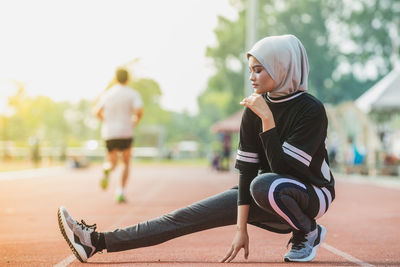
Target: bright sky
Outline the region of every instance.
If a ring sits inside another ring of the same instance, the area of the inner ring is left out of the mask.
[[[217,15],[222,15],[232,19],[236,17],[235,11],[229,4],[228,0],[94,0],[70,0],[66,1],[52,0],[1,0],[0,5],[0,98],[11,92],[12,79],[23,82],[30,95],[46,95],[57,101],[62,100],[76,101],[80,99],[95,99],[111,79],[117,66],[139,58],[139,62],[134,68],[138,76],[152,78],[160,84],[163,93],[161,104],[168,109],[178,111],[187,110],[191,112],[197,112],[197,97],[205,88],[208,77],[213,73],[210,60],[205,57],[206,47],[216,43],[213,31],[217,24]]]

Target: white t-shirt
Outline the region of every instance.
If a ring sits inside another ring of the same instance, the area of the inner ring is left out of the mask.
[[[98,109],[102,108],[104,121],[103,120],[101,133],[103,139],[108,140],[113,139],[132,138],[134,133],[132,117],[136,109],[141,108],[143,104],[141,96],[137,91],[128,86],[117,84],[108,89],[102,96],[97,107]]]

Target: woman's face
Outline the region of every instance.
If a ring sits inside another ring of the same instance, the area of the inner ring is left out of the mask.
[[[270,75],[269,74],[264,68],[260,62],[254,57],[250,56],[248,60],[249,61],[249,65],[250,75],[249,79],[251,82],[255,93],[260,94],[265,94],[265,93],[273,91],[274,87],[274,82]]]

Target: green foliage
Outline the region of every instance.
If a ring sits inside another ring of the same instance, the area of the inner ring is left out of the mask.
[[[300,1],[284,0],[280,1],[260,0],[258,4],[258,35],[260,39],[266,36],[286,34],[293,34],[299,37],[306,48],[310,63],[309,92],[315,95],[323,101],[336,104],[349,100],[354,100],[386,73],[391,67],[389,59],[391,52],[391,42],[388,32],[394,18],[399,18],[400,2],[395,0],[381,1],[376,0],[332,1],[308,0]],[[213,60],[216,72],[209,80],[206,90],[199,97],[200,114],[212,115],[208,120],[210,125],[217,120],[223,118],[241,108],[238,103],[244,95],[245,78],[244,71],[247,67],[247,63],[244,57],[245,51],[245,9],[248,1],[242,0],[236,0],[231,3],[238,9],[238,19],[233,21],[220,17],[215,33],[219,45],[207,48],[207,56]],[[354,70],[371,61],[377,63],[378,75],[374,76],[367,76],[361,70],[361,76]],[[229,100],[216,104],[213,96],[218,91],[230,95]],[[228,63],[233,60],[243,63],[241,69],[231,70]],[[356,48],[347,53],[343,52],[348,44],[353,44]],[[348,69],[343,68],[347,63]]]
[[[313,0],[294,1],[290,0],[275,1],[269,0],[258,0],[258,35],[260,39],[266,36],[288,34],[294,34],[303,42],[308,54],[310,67],[309,86],[309,92],[315,95],[324,102],[334,104],[356,99],[392,68],[389,58],[392,52],[392,45],[388,32],[396,18],[399,24],[400,1],[396,0],[381,1],[377,0],[329,0],[325,1]],[[197,123],[197,133],[199,140],[210,144],[217,142],[217,137],[208,131],[212,124],[227,117],[242,108],[239,104],[245,93],[247,66],[245,40],[246,17],[247,0],[236,0],[231,2],[238,12],[237,19],[232,21],[220,16],[214,32],[217,40],[217,45],[213,47],[208,47],[206,55],[211,59],[216,70],[214,75],[210,78],[204,91],[198,98],[199,113],[196,117]],[[369,63],[377,69],[377,75],[367,75],[363,68]]]
[[[8,104],[14,109],[14,114],[8,118],[3,118],[3,125],[1,136],[3,140],[9,140],[23,146],[28,146],[29,139],[34,137],[39,138],[43,146],[61,146],[65,145],[74,146],[80,146],[85,141],[92,139],[100,139],[100,123],[94,115],[93,110],[95,103],[87,100],[82,100],[77,103],[60,102],[56,102],[49,98],[44,96],[32,97],[27,96],[25,89],[21,86],[20,90],[13,96],[9,98]],[[130,85],[141,93],[144,103],[144,115],[143,120],[140,125],[169,125],[171,118],[171,114],[160,107],[159,101],[161,94],[161,90],[158,84],[154,81],[150,79],[139,79],[132,82]]]
[[[352,7],[344,0],[337,13],[338,18],[347,28],[347,33],[356,46],[357,50],[346,53],[346,56],[351,60],[365,64],[374,59],[380,58],[385,59],[378,63],[381,67],[378,71],[380,75],[384,75],[393,67],[391,62],[387,60],[392,54],[392,38],[390,32],[394,25],[399,30],[400,8],[400,1],[396,0],[360,0],[356,1]]]
[[[141,95],[143,100],[144,106],[144,115],[143,120],[141,123],[142,125],[159,124],[163,124],[167,123],[170,119],[170,114],[166,111],[161,108],[160,103],[160,98],[162,94],[158,83],[151,79],[144,78],[142,79],[138,79],[131,82],[131,87],[137,90]]]
[[[303,0],[299,1],[287,0],[276,1],[268,0],[258,0],[258,37],[292,33],[300,38],[307,50],[310,66],[309,91],[325,102],[335,104],[355,99],[384,75],[393,67],[390,58],[392,51],[392,44],[389,32],[393,25],[400,16],[400,1],[396,0]],[[172,145],[182,140],[195,140],[208,147],[218,142],[217,136],[210,131],[211,124],[227,117],[243,107],[238,104],[245,95],[245,87],[247,82],[247,59],[245,58],[246,0],[233,0],[232,4],[237,10],[237,18],[232,20],[222,17],[218,17],[218,24],[214,31],[217,44],[207,48],[206,55],[212,60],[215,72],[198,98],[199,112],[196,116],[186,112],[178,113],[164,110],[160,105],[162,90],[153,79],[133,79],[129,85],[141,93],[144,103],[144,117],[138,128],[138,133],[144,136],[150,128],[161,129],[165,143]],[[14,114],[9,118],[2,118],[3,127],[1,137],[19,143],[26,143],[30,137],[36,136],[52,145],[64,142],[70,145],[79,145],[84,141],[90,139],[100,139],[100,124],[94,116],[92,110],[95,103],[85,100],[73,104],[65,102],[55,102],[46,97],[28,97],[22,86],[17,94],[10,98],[9,104],[14,108]],[[365,66],[375,67],[376,71],[375,75],[367,74],[364,70]],[[139,135],[137,146],[142,143]],[[114,83],[110,82],[109,87]]]
[[[50,143],[56,142],[64,133],[68,132],[68,127],[66,122],[63,118],[63,112],[66,107],[66,103],[57,104],[47,97],[41,96],[34,98],[27,97],[23,88],[16,95],[11,97],[9,101],[9,104],[15,112],[11,117],[7,119],[7,139],[17,141],[27,140],[33,136],[46,138],[45,139]]]

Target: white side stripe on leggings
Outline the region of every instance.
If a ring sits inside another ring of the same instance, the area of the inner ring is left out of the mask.
[[[279,184],[284,183],[292,183],[297,185],[305,189],[306,189],[305,185],[304,185],[301,183],[294,180],[285,178],[275,180],[271,185],[268,194],[268,199],[272,208],[294,228],[294,229],[299,230],[293,223],[290,219],[279,207],[276,203],[274,197],[273,192],[274,194],[275,189]]]
[[[332,198],[330,192],[330,191],[325,188],[319,188],[313,185],[313,187],[318,197],[319,201],[319,211],[316,217],[314,218],[316,219],[320,218],[327,210],[330,204],[331,204]],[[328,200],[328,203],[326,203],[326,198],[325,200],[324,194],[325,194]]]
[[[327,210],[332,202],[332,197],[330,191],[326,188],[324,187],[320,189],[324,192],[328,199],[328,203],[327,208]]]

